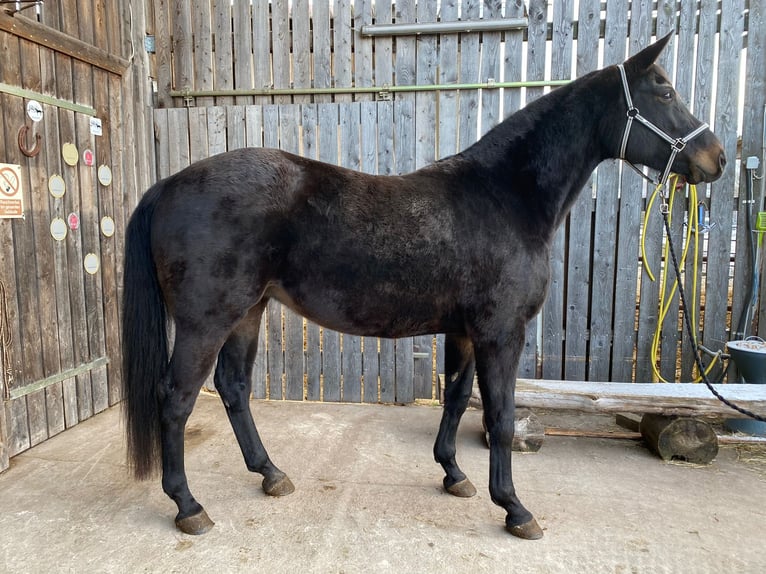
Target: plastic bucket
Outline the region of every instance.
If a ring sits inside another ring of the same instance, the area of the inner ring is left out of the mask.
[[[727,342],[728,351],[745,383],[754,384],[766,384],[766,342],[756,337],[744,340]],[[766,436],[766,423],[750,419],[728,419],[725,424],[729,429],[759,436]]]

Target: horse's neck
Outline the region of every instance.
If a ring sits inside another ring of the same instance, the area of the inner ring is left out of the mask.
[[[479,169],[487,174],[494,187],[514,206],[522,206],[540,229],[549,229],[551,237],[568,212],[588,178],[603,157],[598,136],[596,110],[591,109],[593,102],[574,97],[570,90],[562,88],[562,92],[536,102],[505,120],[464,153],[465,157],[480,165]]]

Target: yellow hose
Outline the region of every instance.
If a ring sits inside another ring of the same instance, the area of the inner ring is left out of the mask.
[[[659,298],[659,311],[657,325],[653,336],[651,348],[651,359],[654,382],[669,382],[661,376],[659,369],[659,350],[662,327],[670,309],[671,303],[678,287],[678,278],[675,279],[668,294],[668,275],[670,271],[669,245],[670,237],[668,237],[664,247],[662,259],[665,263],[661,283]],[[696,214],[690,208],[686,235],[684,245],[679,263],[681,271],[683,271],[693,235],[694,250],[692,294],[690,308],[683,311],[690,313],[691,324],[697,326],[698,269],[699,251],[699,224]],[[663,186],[657,185],[650,197],[647,206],[645,215],[641,241],[641,250],[643,266],[650,280],[655,282],[655,277],[650,267],[646,254],[645,240],[647,232],[649,214],[657,195]],[[678,175],[673,175],[670,180],[670,191],[667,205],[668,223],[672,223],[672,211],[678,179]],[[689,195],[689,205],[697,207],[697,191],[695,185],[691,185]],[[705,370],[705,374],[709,373],[721,356],[717,355]],[[703,379],[700,373],[692,382],[699,382]],[[696,331],[692,341],[696,344]]]

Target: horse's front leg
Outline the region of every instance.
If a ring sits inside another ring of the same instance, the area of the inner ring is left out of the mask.
[[[434,456],[436,461],[442,465],[446,475],[443,482],[445,488],[449,493],[459,497],[470,497],[476,495],[476,489],[459,467],[456,461],[456,435],[459,423],[467,407],[471,395],[475,366],[472,342],[466,337],[447,334],[445,340],[445,388],[443,412],[439,430],[434,446]]]
[[[481,393],[487,430],[489,434],[490,462],[489,488],[492,501],[506,510],[506,529],[515,536],[526,539],[538,539],[543,536],[543,532],[531,513],[523,506],[516,494],[512,478],[512,449],[515,409],[514,397],[516,374],[521,351],[524,343],[525,331],[523,327],[504,336],[487,341],[475,342],[475,353],[479,385]]]

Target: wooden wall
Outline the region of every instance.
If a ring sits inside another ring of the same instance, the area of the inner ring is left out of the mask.
[[[599,67],[618,62],[671,30],[677,34],[660,60],[697,116],[709,122],[724,143],[730,166],[721,180],[698,190],[710,228],[704,235],[695,278],[691,262],[684,268],[687,286],[697,281],[700,338],[709,349],[722,350],[743,307],[744,287],[750,273],[743,222],[741,159],[752,154],[763,159],[765,22],[762,3],[745,0],[632,2],[628,0],[528,0],[524,2],[452,0],[439,3],[410,0],[332,0],[325,2],[274,0],[169,0],[157,4],[154,14],[157,49],[155,60],[160,107],[185,107],[190,118],[215,105],[227,134],[232,117],[220,112],[231,105],[305,105],[392,100],[411,103],[415,148],[395,170],[405,171],[461,150],[508,114],[552,88],[557,80],[569,80]],[[651,281],[642,265],[640,242],[649,191],[641,178],[615,161],[600,166],[557,237],[551,260],[552,280],[550,294],[539,320],[530,325],[520,376],[554,379],[653,381],[651,343],[658,321],[659,281]],[[363,25],[525,17],[527,28],[498,32],[372,37],[361,34]],[[657,357],[662,378],[688,381],[694,377],[689,338],[682,333],[678,295],[670,299]],[[646,233],[646,259],[656,273],[665,264],[661,217],[651,212]],[[674,204],[674,240],[678,245],[688,217],[696,217],[697,208],[683,199]],[[186,128],[169,124],[172,146]],[[482,87],[455,90],[443,84],[476,84]],[[264,127],[264,139],[282,143]],[[504,82],[542,82],[510,86]],[[411,85],[413,92],[395,91]]]
[[[138,21],[131,21],[129,4],[67,0],[14,14],[0,13],[0,109],[0,163],[20,164],[25,204],[24,219],[0,219],[0,279],[3,285],[2,320],[9,330],[4,353],[0,426],[0,470],[10,457],[118,402],[120,398],[120,349],[119,344],[121,269],[124,224],[142,191],[154,180],[150,87],[147,64],[143,54],[142,13]],[[80,224],[59,241],[53,238],[49,228],[56,217],[68,221],[70,214],[76,214]],[[40,137],[40,153],[32,158],[23,154],[16,137],[21,126],[28,126],[28,146]],[[63,177],[67,192],[57,199],[47,189],[53,174]],[[43,119],[35,123],[26,113],[26,104],[33,99],[42,103]],[[77,146],[78,163],[72,167],[64,161],[62,150],[67,142]],[[103,164],[112,170],[112,182],[107,186],[98,182],[96,169]],[[100,220],[107,215],[115,221],[115,234],[109,237],[100,231]],[[95,275],[84,271],[84,257],[93,253],[100,265]],[[90,128],[92,118],[101,119],[102,135],[95,135]],[[86,166],[82,154],[88,148],[94,155],[94,166]]]

